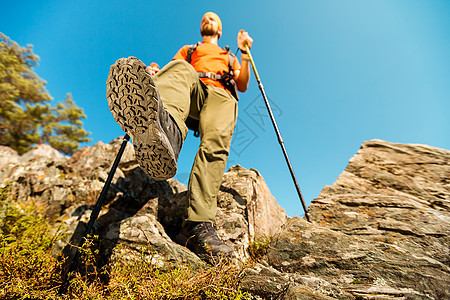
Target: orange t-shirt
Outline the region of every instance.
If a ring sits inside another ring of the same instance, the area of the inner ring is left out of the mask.
[[[221,75],[225,72],[229,72],[229,55],[227,51],[214,44],[210,43],[204,43],[204,42],[197,46],[196,50],[192,53],[191,60],[191,64],[197,72],[210,72],[214,74],[219,74]],[[185,45],[177,52],[173,59],[174,60],[179,59],[186,60],[188,51],[191,45]],[[223,84],[219,81],[208,78],[200,78],[206,84],[224,88]],[[239,62],[237,58],[235,58],[233,64],[233,71],[240,70],[240,66]]]

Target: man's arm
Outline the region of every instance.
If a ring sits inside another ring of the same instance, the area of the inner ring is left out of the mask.
[[[248,87],[250,76],[250,69],[249,58],[248,54],[242,53],[241,56],[241,69],[236,71],[233,79],[235,80],[237,87],[240,92],[245,92]],[[247,45],[250,49],[253,42],[253,40],[245,30],[240,30],[238,34],[237,40],[238,46],[240,50],[245,52],[245,45]]]

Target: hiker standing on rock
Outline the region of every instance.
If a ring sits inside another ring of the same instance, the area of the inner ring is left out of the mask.
[[[153,63],[148,67],[136,58],[132,57],[119,59],[111,68],[107,82],[107,95],[109,106],[115,120],[132,139],[137,159],[142,169],[152,178],[158,180],[165,180],[174,176],[177,170],[177,159],[189,127],[199,133],[201,142],[192,169],[188,186],[188,204],[187,217],[180,233],[176,238],[177,242],[186,246],[202,258],[221,255],[230,255],[233,250],[219,239],[213,226],[217,208],[217,197],[227,161],[232,136],[237,118],[237,91],[246,92],[250,76],[249,56],[245,51],[245,45],[251,47],[253,40],[244,30],[239,31],[237,41],[241,54],[242,65],[228,49],[223,49],[218,46],[218,41],[222,34],[222,24],[220,19],[215,13],[207,12],[201,20],[201,34],[204,40],[195,45],[182,47],[176,54],[172,61],[160,70],[157,64]]]

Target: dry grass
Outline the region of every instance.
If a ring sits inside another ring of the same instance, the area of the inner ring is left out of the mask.
[[[194,268],[188,264],[167,265],[162,269],[149,262],[143,255],[132,261],[118,261],[107,269],[97,269],[96,264],[97,250],[91,246],[96,244],[94,238],[82,247],[82,264],[84,272],[73,274],[68,291],[65,295],[58,295],[58,291],[62,281],[61,272],[63,261],[59,260],[51,255],[51,246],[58,237],[50,236],[50,225],[43,217],[35,213],[35,209],[31,206],[21,207],[7,199],[8,188],[3,188],[0,192],[0,299],[251,299],[250,295],[240,290],[239,283],[243,275],[243,270],[247,265],[238,266],[225,261],[220,261],[213,266],[204,264]],[[108,278],[107,283],[101,278]]]

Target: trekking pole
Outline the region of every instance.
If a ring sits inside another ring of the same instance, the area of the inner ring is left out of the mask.
[[[99,214],[104,200],[113,178],[127,144],[130,138],[128,134],[125,134],[121,147],[116,157],[107,179],[91,215],[85,231],[81,238],[70,266],[66,274],[65,279],[59,290],[59,294],[64,294],[67,292],[70,282],[71,273],[76,270],[78,266],[80,257],[81,257],[80,249],[83,245],[91,231],[96,220]]]
[[[252,68],[254,72],[258,85],[263,97],[266,106],[278,139],[278,141],[281,147],[287,164],[292,178],[302,205],[304,210],[307,221],[310,222],[310,220],[307,208],[294,172],[284,145],[284,142],[282,138],[276,122],[271,108],[263,86],[261,81],[248,45],[245,45],[246,51],[249,56]]]

